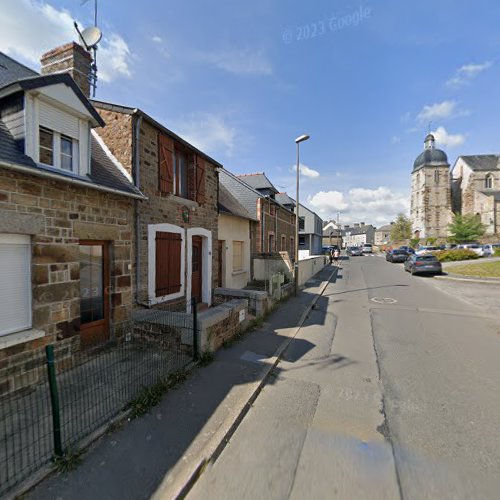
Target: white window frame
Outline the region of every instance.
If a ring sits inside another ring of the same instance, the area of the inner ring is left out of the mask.
[[[148,226],[148,302],[153,305],[183,297],[185,292],[185,230],[181,227],[165,223],[163,224],[153,224]],[[181,234],[181,284],[180,291],[164,296],[156,297],[156,232],[167,232]]]
[[[26,285],[28,292],[28,296],[25,305],[27,307],[28,317],[28,323],[20,325],[8,330],[2,331],[0,326],[0,340],[9,335],[32,329],[32,300],[31,277],[31,268],[32,264],[31,253],[31,239],[29,235],[11,234],[4,234],[0,234],[0,245],[23,245],[28,247],[28,258],[26,280],[25,286]]]
[[[53,146],[52,150],[53,158],[53,165],[43,163],[39,161],[40,164],[46,166],[59,169],[66,172],[79,174],[79,141],[76,139],[48,128],[40,124],[38,129],[43,128],[49,131],[53,134]],[[63,137],[68,140],[72,140],[72,168],[69,170],[62,168],[62,152],[61,143]],[[38,152],[41,146],[39,135],[38,133]]]

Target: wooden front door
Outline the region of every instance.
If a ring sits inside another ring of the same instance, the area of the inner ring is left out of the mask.
[[[226,243],[222,240],[218,240],[218,285],[219,287],[223,287],[223,253],[224,243]]]
[[[192,241],[192,279],[191,294],[192,298],[196,298],[199,304],[202,300],[202,238],[199,236],[193,236]]]
[[[80,276],[80,295],[81,343],[84,348],[107,342],[109,338],[109,248],[107,241],[80,241],[79,246]]]

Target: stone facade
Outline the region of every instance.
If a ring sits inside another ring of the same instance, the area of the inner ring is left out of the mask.
[[[107,240],[110,246],[110,287],[106,291],[110,309],[110,338],[120,338],[130,327],[130,313],[132,302],[132,286],[130,269],[132,261],[133,201],[125,197],[91,189],[74,187],[65,182],[38,178],[0,168],[0,233],[30,235],[32,247],[32,329],[35,334],[26,336],[36,338],[15,344],[11,343],[12,335],[0,336],[0,360],[27,353],[51,343],[57,343],[80,336],[80,279],[79,240]],[[10,367],[18,364],[14,357],[10,362]]]
[[[217,166],[205,156],[205,202],[201,203],[171,194],[162,193],[159,188],[159,134],[168,134],[168,131],[146,116],[141,115],[138,151],[139,165],[139,173],[134,172],[135,179],[139,178],[139,188],[148,199],[138,204],[139,244],[139,266],[134,265],[133,270],[138,290],[138,302],[144,306],[151,306],[149,255],[150,244],[147,229],[154,225],[167,224],[181,229],[186,240],[185,251],[185,260],[188,264],[191,234],[196,234],[197,229],[206,230],[212,236],[208,252],[212,270],[208,287],[212,291],[218,284],[218,250],[217,246],[218,234],[218,179]],[[134,139],[134,133],[139,116],[123,111],[117,110],[96,102],[95,105],[107,123],[112,124],[97,131],[111,151],[129,172],[133,172],[132,161],[136,146]],[[190,278],[187,264],[183,272],[185,286],[183,296],[157,305],[168,309],[189,310],[188,285]],[[179,142],[172,133],[170,137],[173,149]],[[182,147],[189,150],[189,145],[183,142]],[[192,153],[199,154],[193,147]],[[202,264],[208,267],[208,261]]]
[[[415,172],[412,175],[411,210],[410,215],[412,222],[414,232],[418,231],[420,238],[434,237],[441,238],[448,236],[448,225],[451,221],[452,217],[451,206],[451,189],[449,169],[449,165],[441,165],[439,166],[426,166]]]

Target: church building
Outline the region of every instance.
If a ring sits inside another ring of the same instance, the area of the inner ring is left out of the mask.
[[[447,228],[452,219],[451,184],[448,159],[445,152],[435,147],[435,137],[429,133],[425,139],[424,151],[415,160],[412,173],[411,207],[410,216],[414,236],[420,238],[427,238],[431,237],[440,238],[447,237],[449,233]]]

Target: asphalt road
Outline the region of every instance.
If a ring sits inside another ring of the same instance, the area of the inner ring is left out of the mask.
[[[300,342],[292,343],[275,373],[216,462],[204,472],[187,497],[194,499],[254,498],[437,499],[498,499],[500,495],[500,325],[494,315],[479,306],[481,292],[473,293],[475,300],[467,300],[468,293],[454,294],[431,278],[413,277],[403,271],[402,266],[388,263],[381,257],[357,257],[344,262],[338,280],[327,287],[321,308],[312,312],[299,336],[315,346],[306,352],[300,352]],[[484,288],[483,294],[498,294],[498,288]]]

